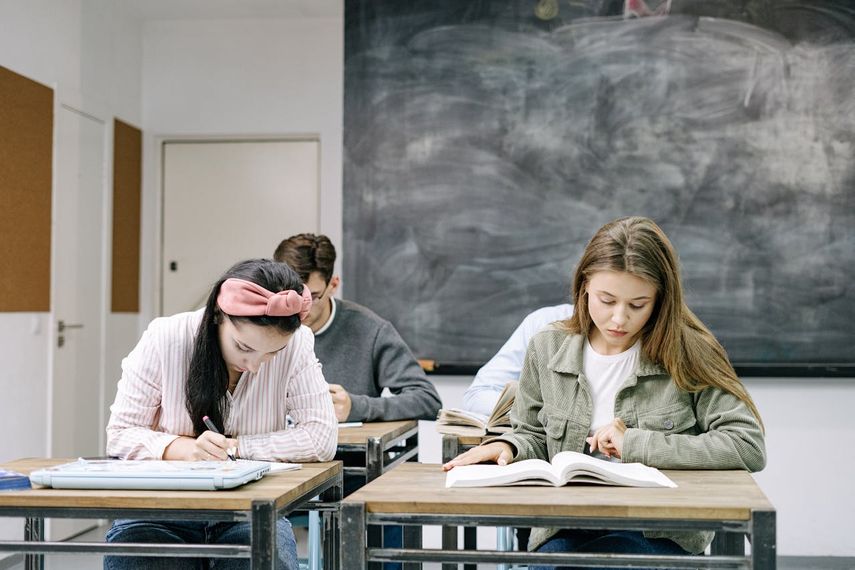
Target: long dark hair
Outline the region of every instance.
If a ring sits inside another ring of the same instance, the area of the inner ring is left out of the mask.
[[[258,326],[273,327],[289,335],[300,327],[299,315],[283,317],[262,316],[242,317],[227,315],[220,310],[217,301],[223,282],[230,278],[238,278],[252,282],[274,293],[290,289],[302,293],[304,285],[295,271],[285,264],[266,259],[252,259],[236,263],[214,285],[208,297],[203,317],[196,336],[190,362],[185,390],[186,408],[193,422],[194,431],[197,436],[207,429],[202,419],[206,414],[223,434],[225,419],[228,413],[227,393],[229,377],[219,342],[219,325],[226,317],[233,322],[248,322]]]

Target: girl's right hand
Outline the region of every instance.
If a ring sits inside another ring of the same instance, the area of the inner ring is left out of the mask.
[[[163,456],[165,460],[206,461],[224,460],[228,459],[227,448],[237,446],[237,440],[209,431],[205,431],[197,438],[182,436],[172,442],[165,450]]]
[[[497,441],[488,444],[475,447],[459,455],[442,466],[443,471],[448,471],[457,466],[473,464],[485,462],[494,462],[500,465],[505,465],[509,463],[513,457],[514,451],[512,446],[505,442]]]

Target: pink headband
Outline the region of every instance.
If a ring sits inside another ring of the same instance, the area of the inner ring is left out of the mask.
[[[220,309],[230,316],[260,316],[264,315],[277,317],[299,315],[301,322],[308,316],[312,303],[312,297],[308,287],[304,285],[302,295],[293,290],[286,290],[274,293],[250,281],[234,278],[229,278],[223,282],[217,301]]]

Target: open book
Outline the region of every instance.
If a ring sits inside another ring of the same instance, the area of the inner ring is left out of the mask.
[[[609,485],[640,487],[677,487],[677,485],[656,468],[646,466],[640,463],[620,463],[608,461],[573,451],[564,451],[555,455],[551,463],[538,459],[523,460],[503,466],[483,464],[454,467],[446,476],[446,487],[476,487],[518,485],[545,485],[560,486],[570,483],[591,483]]]
[[[509,381],[504,387],[491,414],[487,416],[458,408],[440,409],[437,421],[437,432],[459,435],[459,430],[455,430],[452,426],[469,426],[482,430],[482,435],[489,433],[504,433],[512,431],[510,420],[510,412],[514,402],[518,385],[518,381]]]

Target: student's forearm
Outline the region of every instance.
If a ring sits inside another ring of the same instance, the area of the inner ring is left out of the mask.
[[[464,393],[463,402],[463,409],[487,416],[491,416],[503,388],[490,385],[481,385],[477,386],[473,385]]]
[[[156,431],[140,427],[131,427],[121,428],[111,425],[108,429],[106,451],[108,456],[126,459],[162,459],[166,449],[179,436]]]
[[[407,419],[435,420],[441,405],[440,399],[429,392],[409,390],[390,397],[373,397],[362,395],[351,394],[352,405],[348,421],[393,421]]]
[[[238,453],[240,458],[249,459],[300,462],[330,461],[335,455],[337,439],[337,430],[334,423],[313,423],[266,434],[258,434],[238,437]]]

